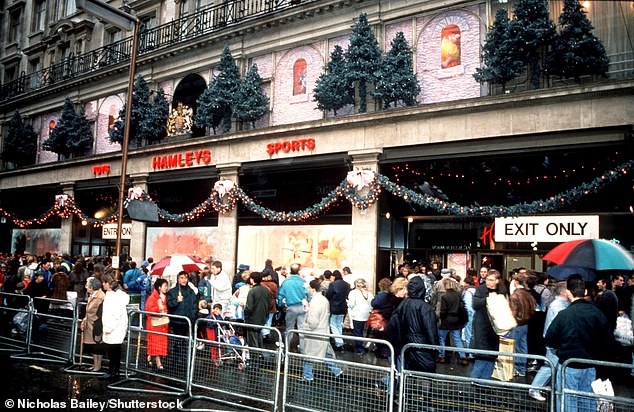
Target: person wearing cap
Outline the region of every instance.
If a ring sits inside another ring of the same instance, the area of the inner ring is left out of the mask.
[[[431,303],[432,307],[434,307],[437,318],[440,318],[441,306],[441,299],[445,292],[445,289],[443,281],[445,279],[451,279],[455,284],[454,289],[461,293],[462,290],[457,282],[453,279],[452,274],[452,269],[444,268],[440,271],[441,275],[441,280],[436,282],[433,289]]]

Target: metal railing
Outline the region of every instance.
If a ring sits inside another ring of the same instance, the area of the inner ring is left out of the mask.
[[[142,311],[135,309],[128,311],[129,319],[124,371],[124,379],[108,385],[109,389],[124,391],[168,394],[180,396],[188,392],[191,379],[189,371],[192,357],[192,343],[191,334],[193,329],[190,319],[184,316],[169,314],[161,314],[169,319],[168,332],[149,330],[145,327],[156,313]],[[161,356],[160,367],[155,356]],[[176,324],[181,327],[175,329]]]
[[[278,329],[243,323],[206,319],[199,319],[195,326],[194,354],[190,372],[191,380],[189,397],[183,401],[183,409],[188,410],[202,410],[197,408],[185,408],[185,405],[197,405],[207,401],[235,406],[239,405],[241,409],[261,411],[276,411],[278,403],[283,347],[278,346],[275,350],[252,346],[247,346],[248,341],[261,337],[263,329],[270,329],[272,339],[281,343],[281,334]]]
[[[558,386],[560,390],[557,402],[557,411],[596,412],[622,412],[634,410],[634,399],[621,396],[618,392],[612,396],[604,394],[596,394],[591,391],[583,391],[570,389],[566,388],[566,379],[574,379],[578,385],[584,379],[572,370],[582,374],[589,373],[585,376],[592,376],[596,377],[598,369],[604,373],[618,369],[625,369],[629,373],[633,365],[576,358],[572,358],[565,361],[560,367],[558,371]]]
[[[231,337],[240,338],[240,327],[246,338],[249,332],[258,334],[269,327],[235,322],[198,319],[193,330],[189,319],[178,315],[167,315],[171,322],[180,320],[188,332],[183,334],[148,331],[146,325],[153,313],[130,309],[123,380],[109,385],[108,389],[179,396],[188,395],[187,399],[176,402],[180,410],[210,410],[192,408],[202,401],[230,404],[244,410],[364,411],[484,411],[550,412],[559,411],[593,412],[599,410],[617,412],[634,410],[634,400],[619,376],[630,374],[632,364],[579,359],[569,359],[562,365],[554,365],[544,356],[416,344],[406,344],[397,356],[388,341],[344,335],[321,334],[297,330],[288,331],[286,344],[271,348],[247,347],[244,340],[233,341]],[[27,352],[10,356],[14,360],[72,362],[77,365],[77,343],[80,339],[81,304],[63,314],[46,312],[42,307],[66,307],[69,301],[41,298],[32,299],[24,295],[0,293],[3,303],[0,314],[6,323],[17,314],[26,313],[29,322],[23,329],[25,338],[7,337],[5,333],[0,334],[0,351],[4,343]],[[557,379],[544,386],[533,385],[527,378],[513,378],[507,381],[470,378],[465,368],[462,372],[445,367],[433,372],[418,371],[408,365],[408,354],[414,351],[429,351],[434,355],[440,349],[453,353],[463,352],[474,356],[513,360],[522,358],[541,361]],[[369,359],[353,360],[349,357],[311,356],[297,349],[297,341],[301,346],[312,339],[329,341],[334,338],[384,345],[389,349],[389,359],[383,362]],[[616,382],[614,396],[566,388],[566,370],[572,368],[597,370],[597,376],[612,376]],[[164,340],[169,351],[162,359],[163,370],[147,361],[150,335]],[[233,329],[234,333],[208,334],[209,326]],[[547,398],[545,402],[531,398],[528,391],[539,391]],[[27,332],[46,323],[46,340],[39,330],[32,336]],[[282,336],[278,329],[271,327],[273,341],[281,342]],[[12,305],[7,307],[7,298],[13,298]]]
[[[141,56],[175,46],[249,20],[283,11],[300,5],[317,1],[313,0],[296,1],[292,0],[229,0],[153,28],[141,29],[139,37],[139,56]],[[131,56],[133,38],[129,37],[77,56],[72,54],[63,61],[29,74],[22,73],[18,78],[0,86],[0,101],[11,99],[27,93],[50,87],[73,79],[82,75],[128,62]]]
[[[26,359],[65,363],[73,361],[76,345],[78,311],[76,305],[67,300],[38,297],[32,299],[30,318],[30,332],[25,353],[12,355],[12,359]]]
[[[347,341],[382,344],[389,348],[391,359],[394,359],[394,348],[386,341],[369,338],[324,334],[295,330],[290,330],[287,335],[284,369],[283,402],[283,409],[311,411],[347,411],[351,410],[391,412],[393,407],[393,395],[394,369],[393,365],[376,365],[339,359],[334,356],[319,357],[292,351],[291,342],[298,337],[302,348],[311,341],[329,341],[333,338],[342,338]],[[384,391],[381,386],[384,382],[388,389]]]
[[[32,299],[28,295],[0,292],[0,330],[0,352],[22,352],[27,350],[31,332]]]
[[[495,410],[531,412],[545,412],[553,410],[554,402],[555,385],[553,379],[548,386],[534,386],[524,383],[486,379],[477,379],[456,374],[451,375],[435,372],[423,372],[410,369],[407,363],[407,355],[413,351],[425,351],[433,353],[441,349],[455,353],[462,352],[475,355],[476,359],[481,356],[487,356],[493,359],[510,358],[512,368],[513,360],[521,358],[543,362],[550,370],[554,377],[555,366],[544,356],[481,350],[448,347],[420,344],[408,344],[403,347],[400,355],[401,363],[399,394],[399,412],[404,412],[426,410],[443,411],[470,410]],[[542,391],[549,402],[541,402],[529,397],[529,391]]]

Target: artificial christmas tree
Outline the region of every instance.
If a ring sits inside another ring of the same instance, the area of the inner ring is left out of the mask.
[[[247,73],[243,81],[241,82],[240,87],[236,95],[236,102],[234,110],[234,116],[236,120],[249,124],[255,129],[255,122],[264,116],[269,110],[269,100],[261,86],[261,79],[259,75],[257,65],[253,64]]]
[[[565,0],[564,7],[559,19],[560,33],[554,37],[552,52],[546,57],[545,70],[548,74],[558,76],[562,78],[574,78],[575,82],[579,83],[581,77],[586,75],[607,77],[609,62],[605,49],[601,41],[592,34],[593,27],[578,0]]]
[[[165,104],[161,102],[160,93],[157,97],[161,106],[156,108],[150,99],[151,92],[146,82],[142,76],[137,76],[133,89],[132,108],[131,112],[129,140],[130,144],[136,147],[140,147],[143,143],[143,141],[152,142],[160,141],[165,134],[167,121],[168,113],[165,109]],[[119,117],[115,122],[109,134],[110,142],[122,144],[125,121],[126,105],[124,105],[119,112]]]
[[[8,125],[7,135],[4,140],[3,145],[2,157],[5,162],[17,167],[26,166],[34,163],[37,149],[37,135],[30,124],[24,124],[21,116],[19,110],[16,110],[13,115]]]
[[[376,73],[379,68],[381,57],[381,53],[375,36],[368,22],[366,13],[362,13],[359,17],[358,23],[353,26],[353,31],[348,48],[345,54],[346,70],[349,84],[355,83],[358,87],[359,105],[359,112],[363,113],[367,111],[367,90],[368,84],[374,84],[376,80]]]
[[[235,98],[240,86],[240,74],[237,66],[231,54],[229,47],[225,46],[218,68],[219,73],[211,81],[206,91],[197,99],[198,109],[195,117],[194,124],[198,127],[212,127],[215,135],[218,126],[222,123],[222,130],[225,134],[231,130],[231,121],[233,113],[233,107],[235,103]]]
[[[417,97],[420,93],[421,89],[413,69],[412,51],[408,44],[402,32],[398,32],[392,42],[390,51],[385,56],[377,74],[375,93],[375,97],[382,100],[385,109],[388,109],[392,103],[396,108],[399,101],[408,106],[412,106],[417,104]]]
[[[153,109],[149,112],[149,116],[141,120],[142,124],[141,128],[144,130],[152,130],[156,133],[148,134],[146,137],[148,144],[158,143],[166,137],[167,131],[167,119],[169,116],[170,110],[170,106],[167,100],[163,89],[159,88],[154,98],[152,106]]]
[[[354,89],[346,75],[346,67],[343,55],[343,49],[337,44],[330,55],[330,60],[327,66],[327,71],[321,74],[317,80],[313,91],[315,100],[319,110],[326,111],[333,110],[335,117],[337,114],[337,110],[354,103]]]
[[[556,33],[555,27],[550,18],[548,7],[545,0],[518,0],[514,8],[514,13],[515,17],[509,24],[509,34],[510,38],[514,43],[515,50],[517,50],[518,56],[527,66],[531,86],[535,89],[539,88],[542,71],[540,61],[545,56],[551,45]]]
[[[505,9],[499,9],[496,13],[495,19],[493,24],[488,31],[485,43],[482,49],[481,58],[483,66],[475,70],[474,78],[481,83],[487,82],[501,85],[503,90],[506,91],[506,83],[518,77],[525,68],[525,64],[520,59],[515,49],[514,42],[509,35],[509,21],[507,13]]]
[[[56,153],[63,158],[68,158],[72,155],[75,157],[83,155],[92,147],[93,138],[90,126],[85,116],[85,113],[83,108],[77,113],[71,100],[67,97],[64,102],[64,105],[58,121],[47,140],[43,143],[43,149]]]

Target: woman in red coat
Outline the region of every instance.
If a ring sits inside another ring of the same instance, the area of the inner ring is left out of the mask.
[[[152,357],[155,357],[156,367],[160,370],[164,369],[161,362],[161,356],[167,356],[168,336],[152,332],[168,333],[169,324],[165,324],[160,326],[152,326],[152,316],[148,316],[146,327],[148,331],[147,352],[147,360],[149,366],[153,366]],[[167,279],[157,278],[154,285],[154,290],[147,300],[145,308],[146,312],[163,313],[167,313],[166,294],[168,287],[168,283]]]

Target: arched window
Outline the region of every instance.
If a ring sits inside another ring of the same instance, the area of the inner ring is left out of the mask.
[[[461,63],[461,33],[460,28],[456,25],[448,25],[441,31],[441,68],[448,68],[462,64]]]
[[[307,78],[307,62],[303,59],[299,59],[294,63],[293,70],[293,95],[306,94]]]

